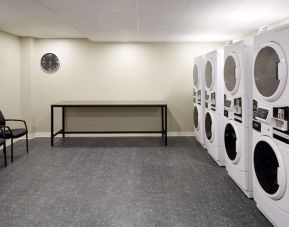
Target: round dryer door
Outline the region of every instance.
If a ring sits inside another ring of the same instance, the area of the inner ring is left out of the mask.
[[[268,137],[264,137],[258,141],[254,149],[253,158],[255,174],[257,179],[260,186],[263,190],[271,199],[278,200],[284,196],[286,185],[286,173],[282,156],[278,149],[277,145]]]
[[[240,158],[240,145],[239,143],[240,141],[237,129],[230,123],[228,123],[225,128],[224,137],[224,141],[225,145],[226,153],[229,159],[235,164],[236,164],[239,162]]]
[[[197,87],[198,89],[199,85],[199,72],[198,65],[196,64],[194,65],[193,74],[193,79],[195,87]]]
[[[194,126],[196,130],[199,130],[199,111],[197,107],[195,105],[194,110]]]
[[[205,118],[205,130],[206,138],[210,141],[212,141],[214,136],[213,131],[213,124],[211,114],[208,112],[207,111]]]
[[[239,80],[240,70],[239,61],[237,55],[233,53],[229,54],[231,55],[228,55],[225,61],[224,68],[224,80],[226,89],[233,95],[238,91],[239,85]]]
[[[277,43],[273,42],[269,42],[262,46],[257,53],[255,60],[254,67],[254,79],[256,87],[265,100],[270,102],[275,101],[281,96],[285,87],[287,78],[287,64],[285,56],[283,51]]]
[[[205,71],[205,83],[207,88],[210,89],[213,87],[214,79],[213,68],[212,61],[210,60],[208,60],[206,64]]]

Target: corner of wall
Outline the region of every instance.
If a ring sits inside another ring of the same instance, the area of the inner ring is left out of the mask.
[[[20,84],[21,86],[20,101],[21,117],[27,121],[28,127],[30,132],[32,133],[36,132],[34,127],[35,123],[35,114],[33,101],[34,97],[34,90],[33,88],[34,82],[32,78],[33,76],[33,65],[34,43],[34,39],[32,38],[23,38],[23,36],[20,40]]]

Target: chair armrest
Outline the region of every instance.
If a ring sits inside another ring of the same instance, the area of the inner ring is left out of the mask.
[[[10,127],[5,125],[6,126],[0,126],[2,127],[1,130],[3,131],[3,135],[5,135],[5,132],[7,128],[10,133],[12,136],[12,132]],[[4,128],[4,132],[3,130]],[[4,136],[4,138],[5,138],[5,137]]]
[[[13,119],[7,119],[4,121],[9,122],[9,121],[12,122],[23,122],[25,126],[26,131],[27,129],[27,125],[25,120]]]
[[[2,135],[5,140],[5,136],[3,128],[6,127],[1,125],[0,126],[0,132]]]

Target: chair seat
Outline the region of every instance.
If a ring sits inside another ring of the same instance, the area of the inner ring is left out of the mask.
[[[7,139],[14,138],[18,138],[23,136],[28,132],[27,130],[23,128],[18,128],[20,129],[11,129],[12,135],[11,135],[10,131],[6,130],[4,132],[6,140]]]
[[[2,138],[0,138],[0,146],[2,146],[5,142],[6,141]]]

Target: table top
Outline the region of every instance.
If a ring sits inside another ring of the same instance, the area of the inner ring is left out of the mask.
[[[52,106],[50,107],[166,107],[167,105],[168,104],[163,101],[61,101],[50,105]]]

